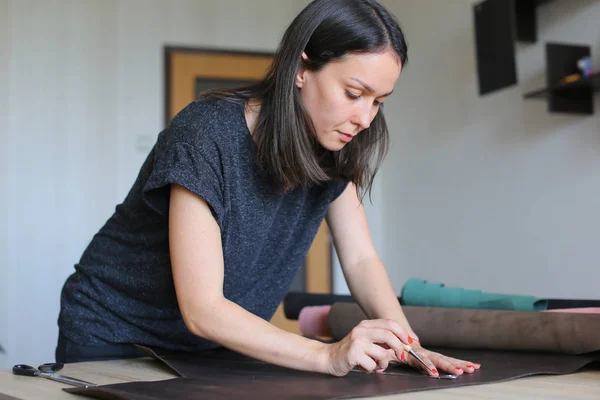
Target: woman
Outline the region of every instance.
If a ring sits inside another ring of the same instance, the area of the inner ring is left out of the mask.
[[[371,240],[358,189],[368,190],[387,147],[388,133],[382,112],[383,102],[391,93],[408,56],[404,36],[392,16],[374,0],[315,0],[300,13],[286,31],[268,74],[260,84],[239,90],[210,92],[181,111],[160,135],[127,197],[91,242],[62,290],[57,361],[64,362],[138,356],[131,343],[179,351],[195,351],[221,346],[276,365],[343,376],[356,366],[370,372],[385,370],[391,360],[418,364],[404,353],[402,342],[411,344],[436,374],[438,369],[453,373],[472,372],[478,365],[422,350],[402,311]],[[372,320],[361,323],[349,336],[336,344],[326,344],[286,332],[268,323],[295,276],[325,214],[352,294]]]

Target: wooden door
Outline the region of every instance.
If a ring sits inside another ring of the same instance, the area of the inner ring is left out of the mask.
[[[272,60],[272,54],[264,53],[221,51],[175,47],[165,47],[165,124],[169,121],[181,110],[196,98],[199,91],[217,87],[236,87],[261,79],[265,73]],[[300,273],[304,274],[303,285],[305,291],[312,293],[331,293],[332,289],[331,244],[328,226],[323,222],[307,255],[304,267]],[[292,321],[285,318],[281,304],[271,322],[275,325],[292,332],[299,332],[297,321]]]

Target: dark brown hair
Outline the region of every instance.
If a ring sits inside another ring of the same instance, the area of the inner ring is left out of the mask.
[[[262,105],[253,137],[257,145],[257,164],[266,171],[286,190],[315,185],[334,179],[341,179],[353,182],[362,193],[370,192],[375,175],[388,150],[389,134],[381,107],[370,126],[339,151],[334,152],[324,149],[317,141],[313,124],[302,102],[300,94],[295,85],[295,77],[301,67],[317,71],[327,64],[352,53],[376,53],[392,49],[403,66],[407,63],[407,45],[403,34],[396,20],[386,9],[374,0],[314,0],[293,21],[285,32],[269,69],[263,80],[252,86],[230,90],[215,90],[204,93],[200,99],[225,99],[244,104],[253,98]],[[308,60],[301,60],[303,51],[308,56]]]

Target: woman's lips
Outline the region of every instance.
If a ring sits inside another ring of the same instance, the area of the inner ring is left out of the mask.
[[[353,138],[353,136],[345,133],[339,132],[340,134],[341,140],[347,143],[348,142],[350,142]]]

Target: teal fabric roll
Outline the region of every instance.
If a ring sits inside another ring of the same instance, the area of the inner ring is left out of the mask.
[[[530,296],[524,296],[504,294],[486,293],[479,290],[471,290],[462,288],[448,287],[440,283],[428,283],[426,280],[410,278],[402,289],[401,298],[402,305],[434,307],[459,308],[503,310],[526,311],[541,311],[547,309],[547,301]]]

